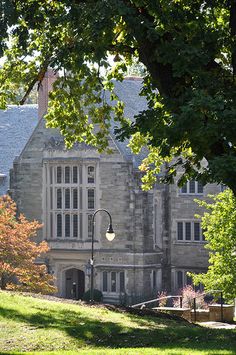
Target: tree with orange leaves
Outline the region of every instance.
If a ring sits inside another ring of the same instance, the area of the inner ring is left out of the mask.
[[[46,265],[40,265],[35,263],[36,259],[49,250],[48,244],[44,241],[38,244],[31,239],[36,235],[37,230],[42,226],[36,221],[29,222],[22,213],[18,218],[16,215],[16,205],[12,199],[8,196],[4,196],[0,198],[0,289],[14,289],[26,291],[45,293],[52,293],[56,291],[56,289],[53,284],[53,277],[47,273]]]

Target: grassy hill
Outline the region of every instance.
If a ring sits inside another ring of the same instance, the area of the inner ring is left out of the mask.
[[[31,354],[71,355],[75,354],[108,355],[135,355],[139,354],[150,355],[156,354],[161,355],[183,355],[210,354],[214,355],[221,354],[236,354],[236,330],[226,330],[208,329],[175,320],[166,319],[162,317],[142,316],[133,315],[126,312],[113,311],[104,307],[53,301],[10,292],[0,291],[0,354],[20,354],[24,353]]]

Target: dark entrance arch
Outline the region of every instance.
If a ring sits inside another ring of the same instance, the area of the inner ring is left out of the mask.
[[[65,297],[71,299],[81,299],[83,296],[85,289],[85,276],[84,272],[75,268],[71,268],[65,272],[65,288],[66,292]]]

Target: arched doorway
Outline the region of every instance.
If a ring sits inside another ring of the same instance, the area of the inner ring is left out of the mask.
[[[75,268],[71,268],[65,272],[65,291],[66,289],[65,297],[71,299],[81,299],[83,296],[85,289],[85,276],[84,272]]]

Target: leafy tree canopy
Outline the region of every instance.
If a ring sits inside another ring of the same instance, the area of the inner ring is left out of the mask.
[[[195,283],[201,282],[206,286],[207,290],[222,290],[226,298],[233,300],[236,296],[236,201],[235,197],[230,189],[228,189],[213,198],[213,203],[209,203],[202,201],[198,201],[199,204],[208,210],[202,218],[202,227],[205,231],[204,234],[207,241],[206,248],[209,249],[209,261],[210,265],[206,274],[191,275]]]
[[[149,188],[164,162],[167,167],[163,181],[171,182],[177,168],[181,167],[183,174],[180,184],[191,178],[200,179],[204,182],[222,182],[231,188],[236,194],[236,89],[235,84],[236,62],[236,0],[169,0],[62,0],[58,1],[46,0],[3,0],[0,5],[1,9],[0,29],[1,35],[0,52],[6,59],[4,66],[0,73],[1,93],[0,106],[4,107],[9,97],[13,100],[16,96],[18,87],[22,82],[25,87],[25,95],[20,102],[23,103],[34,84],[41,81],[49,66],[57,71],[64,70],[64,75],[59,79],[51,96],[51,104],[47,118],[49,127],[59,127],[69,147],[77,140],[97,145],[99,149],[106,149],[108,145],[107,138],[112,114],[117,122],[116,134],[120,139],[131,137],[130,147],[137,153],[142,145],[148,145],[150,154],[140,167],[145,173],[144,180]],[[128,66],[137,61],[142,63],[146,69],[141,95],[146,95],[148,108],[136,116],[133,123],[124,118],[124,107],[114,93],[114,79],[122,80]],[[114,104],[105,101],[104,90],[109,90]],[[116,65],[111,66],[109,59],[112,54]],[[95,123],[97,127],[96,135],[94,131]]]
[[[46,253],[48,250],[48,244],[44,241],[37,245],[32,239],[41,226],[37,221],[30,222],[21,214],[17,220],[16,215],[16,206],[9,196],[4,196],[0,198],[0,289],[16,289],[35,292],[46,293],[53,293],[57,290],[53,285],[53,280],[52,276],[48,274],[45,265],[36,264],[35,261],[42,253]]]

